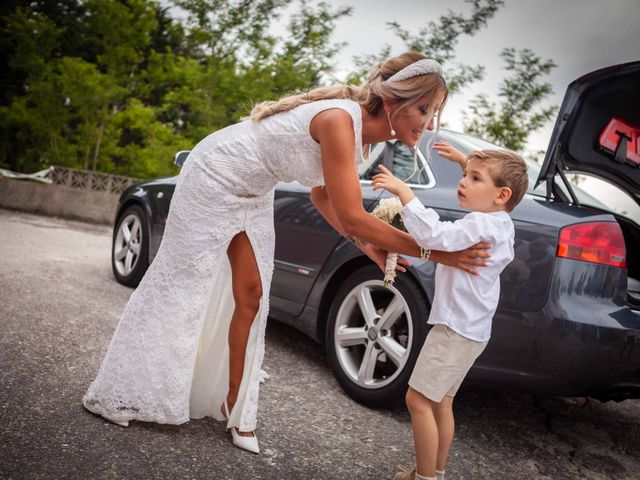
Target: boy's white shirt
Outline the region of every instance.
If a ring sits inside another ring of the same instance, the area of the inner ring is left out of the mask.
[[[418,199],[414,198],[402,208],[401,213],[407,230],[422,248],[445,251],[456,251],[464,249],[482,241],[489,242],[491,258],[487,259],[488,266],[479,268],[479,275],[472,275],[460,269],[439,264],[436,268],[435,285],[435,292],[428,323],[433,324],[443,323],[461,335],[475,341],[488,341],[491,334],[492,319],[498,304],[500,293],[500,273],[514,258],[514,239],[515,233],[513,223],[508,213],[503,211],[489,213],[473,212],[454,222],[440,221],[439,216],[433,209],[424,207]]]

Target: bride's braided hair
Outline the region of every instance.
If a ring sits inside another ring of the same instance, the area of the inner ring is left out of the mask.
[[[267,101],[257,104],[252,110],[249,117],[256,122],[272,115],[290,110],[300,105],[320,100],[333,99],[348,99],[356,101],[366,109],[371,115],[377,115],[383,106],[383,98],[399,104],[395,114],[425,96],[431,97],[442,90],[445,94],[445,101],[448,94],[446,83],[438,73],[419,75],[397,82],[385,82],[385,80],[412,63],[426,58],[422,53],[410,51],[389,59],[376,65],[371,71],[366,82],[362,86],[342,85],[316,88],[306,92],[285,97],[277,101]],[[440,113],[445,103],[443,100],[438,113]],[[438,115],[438,129],[439,127],[440,115]]]

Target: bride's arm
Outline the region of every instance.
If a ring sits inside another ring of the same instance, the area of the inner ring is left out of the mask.
[[[359,239],[348,234],[340,222],[323,187],[312,187],[310,198],[313,204],[329,224],[341,235],[350,241],[364,253],[384,271],[386,262],[387,252],[366,241]],[[408,260],[399,257],[396,269],[405,272],[407,270],[403,267],[411,264]]]
[[[322,112],[316,116],[312,122],[311,129],[312,136],[320,143],[325,183],[325,188],[320,191],[315,190],[315,206],[320,205],[319,211],[336,230],[348,238],[352,237],[372,244],[385,250],[396,252],[414,257],[420,257],[420,248],[410,235],[395,228],[367,213],[362,205],[362,194],[354,160],[355,156],[354,131],[351,116],[344,111],[335,109]],[[482,260],[471,260],[469,258],[484,257],[465,250],[463,255],[457,252],[432,252],[431,260],[474,272],[468,265],[483,265]],[[329,202],[331,209],[323,208],[322,202]]]
[[[419,257],[419,247],[408,234],[400,231],[367,213],[362,205],[362,194],[354,160],[355,156],[354,129],[351,117],[345,110],[331,109],[319,113],[311,122],[310,133],[320,144],[325,187],[323,191],[331,205],[335,218],[327,220],[343,235],[371,243],[386,250]]]

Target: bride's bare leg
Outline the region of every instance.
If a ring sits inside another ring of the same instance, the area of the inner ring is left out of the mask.
[[[230,412],[236,402],[243,375],[246,348],[251,326],[258,311],[262,292],[262,285],[259,271],[251,244],[245,232],[241,232],[233,238],[228,248],[227,252],[232,272],[232,288],[235,304],[235,308],[230,325],[228,337],[229,351],[229,392],[227,398],[227,402]],[[252,436],[252,432],[239,432],[243,436]]]

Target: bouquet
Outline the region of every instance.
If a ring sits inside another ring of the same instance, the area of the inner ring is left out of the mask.
[[[377,218],[393,226],[398,229],[406,232],[400,212],[402,205],[400,201],[397,197],[394,197],[381,200],[371,214]],[[398,257],[398,252],[388,252],[384,272],[384,286],[387,287],[393,284],[396,276],[396,269]]]

